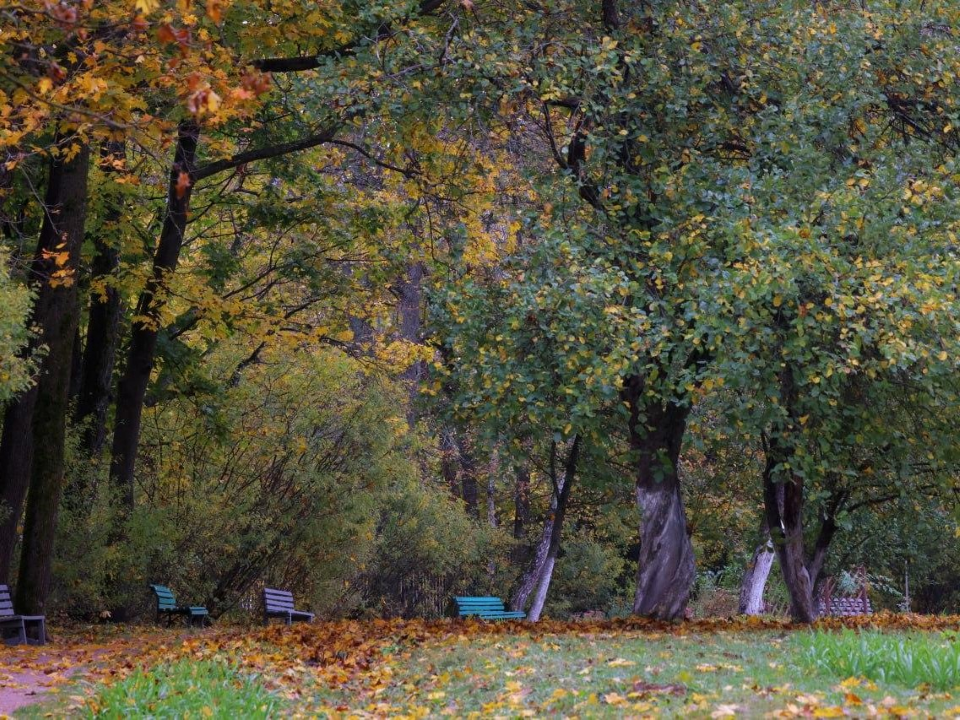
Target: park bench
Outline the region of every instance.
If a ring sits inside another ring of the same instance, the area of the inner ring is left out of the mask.
[[[821,601],[819,608],[819,614],[838,617],[847,616],[867,615],[872,614],[873,610],[869,597],[830,597],[825,602]]]
[[[8,585],[0,585],[0,629],[3,633],[4,639],[7,644],[45,644],[47,640],[45,629],[45,616],[31,616],[17,615],[14,610],[10,591]],[[28,636],[27,631],[28,627],[37,629],[35,638]],[[15,631],[15,634],[10,634],[10,631]]]
[[[169,588],[162,585],[151,584],[150,588],[154,591],[157,599],[157,622],[160,622],[161,617],[166,617],[168,626],[172,623],[173,618],[177,616],[183,616],[189,625],[209,623],[210,621],[208,610],[201,606],[179,606]]]
[[[868,587],[867,574],[864,567],[858,567],[852,574],[857,587],[856,595],[836,594],[837,582],[836,578],[829,577],[823,582],[818,599],[818,614],[822,616],[833,616],[838,617],[864,615],[872,614],[873,610],[867,591]]]
[[[294,609],[293,597],[290,591],[269,588],[265,587],[263,591],[264,618],[267,625],[272,617],[284,620],[288,626],[295,621],[311,622],[314,618],[314,613]]]
[[[497,597],[485,597],[455,596],[453,599],[454,611],[459,618],[471,616],[485,620],[497,620],[522,619],[526,618],[526,613],[521,611],[507,611],[502,600]]]

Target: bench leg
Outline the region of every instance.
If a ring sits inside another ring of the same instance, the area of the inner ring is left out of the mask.
[[[27,644],[28,642],[26,631],[25,622],[21,619],[19,630],[19,642],[22,644]]]

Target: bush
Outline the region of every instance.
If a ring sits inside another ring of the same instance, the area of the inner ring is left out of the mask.
[[[469,518],[464,512],[461,504],[444,489],[409,482],[396,484],[380,506],[376,534],[376,545],[361,581],[363,609],[381,616],[434,617],[443,614],[450,597],[456,594],[487,594],[508,585],[509,581],[499,576],[503,570],[494,560],[507,554],[508,541],[498,532]]]
[[[628,591],[621,582],[625,575],[626,561],[619,553],[617,547],[603,544],[588,538],[573,538],[563,544],[563,550],[556,564],[548,597],[546,612],[550,617],[563,617],[572,614],[601,610],[607,613],[616,605],[621,604]]]
[[[175,396],[146,409],[137,478],[137,508],[118,526],[115,501],[105,477],[107,469],[82,458],[73,463],[59,531],[56,601],[65,610],[87,614],[114,607],[146,609],[150,599],[147,582],[162,582],[187,601],[207,604],[214,613],[258,605],[260,583],[290,588],[302,604],[322,615],[342,615],[357,604],[354,580],[362,574],[376,545],[379,510],[397,490],[412,483],[418,469],[405,445],[408,431],[399,389],[363,373],[360,364],[337,350],[281,356],[265,352],[259,364],[248,367],[241,382],[211,394]],[[227,352],[209,357],[207,372],[224,373],[239,361]]]

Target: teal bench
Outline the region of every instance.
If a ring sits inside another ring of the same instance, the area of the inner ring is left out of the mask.
[[[477,617],[483,620],[499,620],[522,619],[526,618],[526,613],[521,611],[507,611],[502,600],[497,597],[483,597],[455,596],[453,600],[454,610],[458,617]]]
[[[157,622],[159,623],[162,617],[166,617],[169,626],[175,616],[183,616],[189,625],[209,623],[210,621],[208,610],[201,606],[178,606],[174,596],[167,586],[152,584],[150,586],[157,598]]]

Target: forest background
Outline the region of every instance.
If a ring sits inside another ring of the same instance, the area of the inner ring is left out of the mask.
[[[502,595],[534,617],[594,612],[668,618],[764,609],[812,620],[822,579],[864,567],[877,604],[929,612],[960,611],[957,451],[958,276],[960,11],[954,2],[768,2],[621,4],[614,0],[357,2],[276,0],[13,2],[0,3],[0,399],[5,403],[0,444],[0,581],[15,585],[18,610],[125,619],[147,609],[147,582],[161,582],[223,614],[250,609],[262,585],[287,587],[323,616],[438,616],[456,593]],[[779,566],[759,603],[774,556]]]

